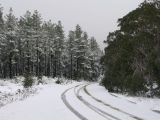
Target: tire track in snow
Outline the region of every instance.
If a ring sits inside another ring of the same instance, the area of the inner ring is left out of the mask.
[[[158,114],[160,114],[160,111],[158,110],[151,110],[154,112]]]
[[[133,118],[137,120],[143,120],[143,119],[131,114],[119,109],[119,108],[114,107],[109,104],[108,104],[97,98],[92,95],[90,94],[92,93],[89,93],[86,87],[89,85],[85,85],[84,88],[85,93],[91,97],[91,98],[100,103],[108,107],[110,107],[110,108],[120,112],[124,114],[128,115]]]
[[[88,107],[95,112],[103,117],[108,120],[113,120],[113,119],[116,120],[122,120],[118,118],[100,109],[94,106],[85,100],[84,100],[82,96],[79,95],[80,90],[84,89],[85,86],[88,86],[86,85],[84,85],[84,86],[78,89],[76,93],[76,87],[74,88],[74,92],[77,98]],[[111,117],[112,119],[110,119]]]
[[[72,107],[69,103],[66,98],[66,93],[70,90],[79,86],[81,85],[77,85],[77,86],[72,87],[66,90],[61,94],[61,98],[63,102],[71,112],[73,112],[76,116],[82,120],[89,120],[87,118],[82,115]]]
[[[114,97],[121,99],[122,99],[122,98],[118,96],[113,94],[114,93],[108,93]],[[137,104],[137,103],[130,100],[124,99],[127,101],[133,104]]]

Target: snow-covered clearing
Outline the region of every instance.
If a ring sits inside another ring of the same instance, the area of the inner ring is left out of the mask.
[[[81,119],[84,120],[142,120],[140,119],[147,120],[157,120],[160,118],[160,114],[156,112],[153,112],[153,110],[160,110],[160,100],[157,98],[153,99],[147,98],[132,97],[128,97],[123,95],[115,94],[108,93],[104,87],[98,85],[98,83],[76,82],[71,82],[73,83],[58,85],[60,84],[56,84],[54,79],[50,84],[33,86],[33,88],[37,90],[36,94],[30,95],[25,99],[16,99],[15,101],[0,108],[0,120],[77,120]],[[3,82],[0,86],[0,96],[7,94],[13,94],[13,96],[16,96],[17,90],[23,90],[22,84],[16,84],[7,82]]]

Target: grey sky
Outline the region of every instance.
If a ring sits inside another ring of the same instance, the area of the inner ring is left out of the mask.
[[[144,0],[0,0],[1,5],[4,7],[4,12],[7,13],[9,9],[9,7],[12,7],[16,16],[23,16],[27,9],[28,10],[32,11],[36,9],[37,10],[41,13],[44,20],[48,20],[50,19],[54,22],[58,22],[56,21],[61,20],[63,24],[64,28],[64,29],[68,34],[68,30],[74,29],[74,28],[76,24],[80,24],[83,30],[88,32],[90,36],[94,36],[97,40],[102,48],[104,48],[103,40],[105,40],[108,33],[115,30],[117,27],[117,19],[122,17],[132,10],[138,7],[138,5]]]

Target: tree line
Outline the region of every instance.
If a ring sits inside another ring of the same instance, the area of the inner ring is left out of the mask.
[[[68,36],[65,35],[61,21],[58,21],[58,23],[53,23],[51,20],[47,21],[43,21],[40,13],[36,10],[32,13],[28,11],[22,16],[18,19],[13,13],[12,7],[10,8],[9,13],[4,16],[2,7],[0,7],[0,78],[12,78],[15,76],[22,76],[26,74],[30,76],[36,76],[40,79],[43,75],[50,77],[64,77],[77,80],[81,79],[88,80],[96,80],[100,74],[100,69],[99,62],[102,52],[99,47],[94,37],[89,38],[87,32],[84,32],[80,26],[81,25],[76,25],[75,30],[70,30]]]
[[[102,83],[109,91],[115,92],[128,93],[136,95],[150,95],[148,96],[160,95],[160,0],[146,0],[140,4],[138,8],[132,11],[122,18],[118,20],[119,25],[119,29],[113,32],[109,33],[109,34],[105,43],[107,43],[107,47],[105,49],[105,55],[101,58],[101,62],[104,66],[105,74]]]

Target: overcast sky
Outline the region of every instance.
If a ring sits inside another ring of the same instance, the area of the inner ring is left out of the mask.
[[[105,45],[103,43],[103,42],[106,38],[109,32],[116,30],[117,26],[117,19],[122,17],[132,10],[133,10],[138,7],[138,5],[144,0],[0,0],[0,4],[4,7],[4,11],[6,14],[11,6],[14,10],[14,14],[18,17],[24,15],[27,9],[28,10],[32,11],[34,10],[38,10],[41,14],[45,21],[50,19],[54,22],[56,22],[59,20],[61,20],[64,27],[65,32],[68,33],[69,30],[73,30],[76,24],[80,24],[83,30],[88,32],[89,36],[94,36],[97,40],[102,49]]]

